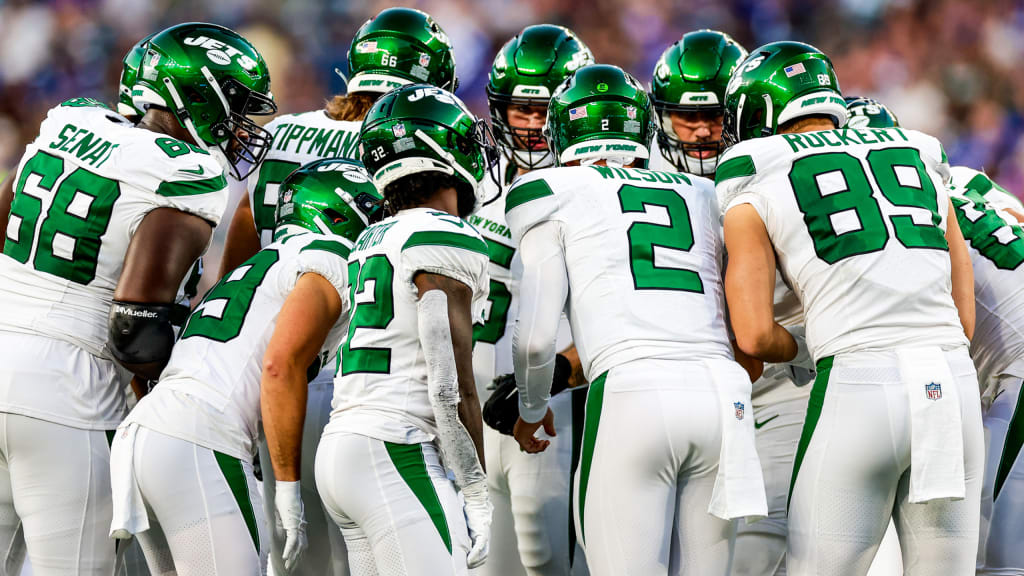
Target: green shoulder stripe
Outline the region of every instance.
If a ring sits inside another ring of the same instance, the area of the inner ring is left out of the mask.
[[[222,175],[207,179],[190,181],[168,181],[162,182],[156,190],[157,194],[167,197],[174,197],[198,195],[217,192],[227,187],[226,178]]]
[[[941,161],[943,163],[948,164],[948,158],[943,146],[942,147],[941,142],[939,145],[940,149]]]
[[[329,252],[340,257],[346,261],[350,253],[350,248],[338,241],[322,239],[323,240],[314,240],[300,250],[300,253],[310,250],[315,250]]]
[[[968,182],[965,187],[968,190],[976,192],[983,196],[990,191],[993,187],[994,182],[983,173],[979,173]]]
[[[730,179],[738,177],[745,177],[757,174],[751,155],[744,155],[728,159],[717,168],[715,178],[715,183],[717,184]]]
[[[547,183],[542,179],[537,179],[518,186],[510,190],[506,199],[506,203],[505,210],[506,214],[514,208],[525,203],[541,198],[549,196],[553,196],[553,192]]]
[[[439,246],[447,246],[464,249],[479,253],[485,256],[489,256],[487,244],[478,237],[446,231],[421,231],[412,233],[403,246],[402,250],[418,246],[436,245]]]

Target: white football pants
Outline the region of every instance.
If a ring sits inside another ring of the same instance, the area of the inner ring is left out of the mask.
[[[577,534],[586,551],[588,566],[593,576],[652,576],[673,575],[726,576],[729,572],[735,525],[707,513],[717,472],[721,446],[720,400],[710,372],[703,363],[643,360],[615,367],[590,383],[582,452],[575,483],[574,494]]]
[[[978,574],[989,576],[1024,576],[1024,453],[1021,449],[1024,444],[1024,397],[1020,378],[1007,376],[1000,379],[997,394],[984,416],[988,442],[984,486],[982,492],[982,528],[979,543]]]
[[[0,413],[0,550],[3,554],[0,576],[18,576],[27,552],[35,576],[89,575],[108,576],[113,573],[115,562],[115,546],[108,536],[112,513],[109,460],[110,452],[108,437],[113,431],[84,430],[16,414]]]
[[[861,352],[820,359],[796,460],[789,518],[787,568],[789,576],[863,576],[867,572],[892,516],[898,533],[906,574],[918,576],[971,575],[977,548],[984,447],[978,382],[966,347],[945,353],[960,399],[967,496],[961,501],[939,500],[914,505],[908,501],[911,456],[910,403],[906,387],[901,381],[895,352]]]
[[[266,574],[266,538],[261,499],[250,463],[168,435],[140,426],[133,445],[122,442],[122,435],[118,433],[111,450],[133,450],[130,460],[145,506],[150,528],[135,535],[145,555],[150,572],[155,576],[174,574],[178,576],[244,576]]]
[[[470,542],[462,505],[453,483],[439,460],[437,449],[432,443],[414,444],[394,444],[358,434],[336,433],[322,437],[315,464],[317,485],[325,507],[333,520],[341,529],[349,555],[349,568],[353,576],[465,576],[468,571],[466,563]]]
[[[576,533],[572,521],[571,490],[573,455],[579,453],[582,434],[583,409],[587,392],[585,388],[560,393],[551,399],[550,405],[555,417],[556,437],[549,437],[540,429],[538,435],[551,441],[549,448],[540,454],[524,454],[513,437],[501,434],[489,427],[484,426],[489,493],[494,507],[489,557],[487,562],[472,574],[482,576],[513,576],[520,573],[535,576],[586,576],[588,572],[584,555],[576,540]]]

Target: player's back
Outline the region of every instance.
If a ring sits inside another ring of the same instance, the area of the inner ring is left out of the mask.
[[[456,216],[426,208],[406,209],[365,229],[359,237],[349,259],[350,299],[353,305],[347,337],[340,349],[331,420],[325,428],[325,434],[340,432],[358,433],[389,442],[414,443],[430,441],[435,434],[435,422],[427,391],[427,369],[419,337],[417,304],[419,295],[413,280],[418,271],[439,274],[458,280],[473,290],[473,319],[481,320],[488,292],[488,252],[486,243],[472,226]]]
[[[316,160],[327,158],[344,158],[358,160],[358,139],[361,122],[333,120],[324,109],[306,112],[279,116],[264,127],[273,135],[272,145],[258,169],[249,176],[247,182],[250,204],[262,248],[270,244],[275,226],[275,213],[280,185],[289,174],[300,167]]]
[[[105,349],[109,309],[130,241],[145,215],[155,208],[170,207],[198,215],[216,226],[228,201],[222,166],[207,152],[161,134],[133,127],[125,118],[89,99],[73,99],[52,109],[40,127],[40,135],[27,148],[19,166],[14,185],[15,192],[0,269],[0,299],[5,313],[0,316],[0,329],[40,334],[74,343],[97,356],[108,357]]]
[[[945,155],[938,140],[913,130],[891,129],[845,129],[771,136],[742,142],[727,150],[716,176],[719,195],[727,211],[738,204],[749,203],[758,211],[773,242],[780,270],[799,297],[805,310],[808,345],[815,359],[851,351],[909,345],[953,346],[967,343],[952,298],[951,265],[945,235],[949,210],[945,182],[949,172]]]
[[[568,311],[573,337],[587,375],[592,378],[616,365],[643,358],[682,359],[731,356],[723,315],[724,302],[721,275],[722,250],[718,206],[713,187],[709,180],[682,174],[631,168],[591,166],[553,168],[532,172],[515,181],[506,201],[506,214],[517,243],[529,229],[548,220],[561,223],[569,284]]]
[[[953,185],[949,191],[957,218],[970,252],[974,273],[976,326],[971,345],[971,354],[978,368],[979,378],[985,392],[994,393],[989,387],[995,377],[1004,374],[1024,377],[1024,334],[1020,331],[1024,323],[1024,229],[1013,217],[987,201],[987,197],[1002,194],[998,192],[984,196],[976,190]]]
[[[140,402],[129,418],[152,428],[240,458],[250,459],[254,453],[260,410],[260,387],[263,357],[275,328],[278,314],[301,275],[308,272],[319,274],[332,284],[347,304],[346,261],[351,245],[339,237],[315,234],[296,228],[279,236],[278,240],[226,275],[207,294],[190,316],[154,391]],[[331,361],[347,325],[347,305],[343,305],[341,315],[330,331],[320,354],[320,363]]]

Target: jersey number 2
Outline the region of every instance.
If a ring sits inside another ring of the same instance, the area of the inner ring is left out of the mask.
[[[386,374],[390,372],[391,350],[387,348],[352,347],[351,342],[359,329],[385,329],[394,318],[394,303],[392,291],[394,268],[385,254],[368,257],[361,265],[357,260],[348,264],[348,276],[350,284],[350,300],[353,304],[347,336],[341,348],[341,375],[357,373],[371,373]]]
[[[703,293],[703,283],[697,271],[681,268],[658,267],[655,263],[655,247],[677,250],[687,252],[693,248],[694,240],[689,210],[685,199],[673,190],[623,185],[618,192],[622,213],[647,213],[649,206],[665,208],[668,215],[669,224],[658,224],[647,222],[633,222],[627,232],[630,248],[630,263],[635,290],[670,290]]]

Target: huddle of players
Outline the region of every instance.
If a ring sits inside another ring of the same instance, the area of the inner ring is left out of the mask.
[[[391,8],[362,25],[349,51],[349,91],[318,111],[280,117],[261,129],[247,117],[276,111],[265,63],[248,41],[222,26],[183,23],[143,40],[125,60],[118,115],[92,99],[72,99],[51,110],[12,179],[0,191],[6,227],[2,267],[0,345],[0,535],[5,573],[17,574],[27,549],[36,574],[111,574],[117,558],[109,538],[136,537],[154,574],[264,573],[269,549],[276,573],[445,574],[631,574],[864,574],[892,516],[908,573],[955,574],[980,573],[1019,573],[1018,516],[1011,506],[1021,487],[1020,338],[1014,327],[1016,271],[1024,260],[1023,207],[980,172],[950,168],[938,141],[899,126],[883,105],[864,99],[843,99],[829,59],[809,45],[778,41],[749,54],[722,32],[691,32],[667,50],[654,70],[653,99],[634,78],[613,66],[597,65],[581,41],[561,26],[530,26],[506,44],[495,60],[488,87],[493,127],[504,155],[499,179],[486,180],[497,158],[489,130],[454,96],[455,70],[447,35],[428,15]],[[227,203],[225,170],[250,184],[230,228],[221,280],[193,311],[176,304]],[[159,383],[127,416],[123,392],[131,372]],[[265,472],[266,526],[250,461],[258,449]],[[497,376],[497,385],[482,422],[478,394]],[[573,337],[558,338],[564,311]],[[979,380],[990,438],[985,446]]]

